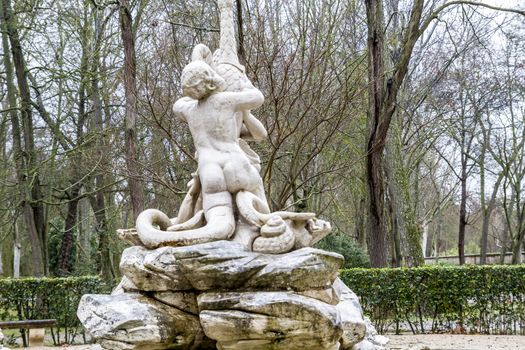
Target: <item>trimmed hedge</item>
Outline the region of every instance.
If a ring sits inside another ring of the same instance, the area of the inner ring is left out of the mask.
[[[445,266],[392,269],[350,269],[341,271],[341,278],[360,298],[365,314],[371,317],[380,332],[393,331],[398,333],[401,328],[411,329],[413,333],[436,332],[464,332],[502,334],[525,334],[525,265],[511,266]]]
[[[90,293],[106,293],[109,289],[99,277],[88,276],[86,277],[52,278],[42,278],[0,279],[0,320],[57,319],[57,326],[51,329],[55,345],[63,343],[71,343],[77,335],[83,333],[80,323],[76,315],[78,304],[82,295]]]
[[[525,265],[519,266],[437,266],[406,269],[351,269],[341,270],[341,278],[360,298],[365,314],[371,317],[380,332],[393,331],[399,332],[403,328],[411,329],[414,333],[433,332],[467,331],[478,333],[507,334],[525,334]],[[77,306],[82,295],[92,293],[110,293],[110,288],[98,277],[71,277],[69,278],[46,278],[0,279],[0,320],[57,319],[57,327],[51,330],[55,344],[70,343],[83,331],[76,316]]]

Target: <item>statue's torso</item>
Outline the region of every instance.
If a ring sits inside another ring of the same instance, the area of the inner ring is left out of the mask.
[[[231,152],[238,153],[242,151],[238,144],[242,123],[242,114],[236,111],[229,105],[221,100],[220,92],[210,96],[206,99],[199,101],[194,100],[187,103],[187,107],[185,110],[185,118],[188,123],[195,145],[199,154],[205,151]]]

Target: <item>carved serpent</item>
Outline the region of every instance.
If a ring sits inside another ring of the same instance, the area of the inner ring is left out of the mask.
[[[236,196],[236,202],[240,215],[251,224],[260,227],[260,236],[255,239],[252,247],[253,251],[276,254],[291,251],[296,242],[296,233],[285,220],[297,222],[304,222],[305,227],[308,221],[315,218],[315,213],[298,213],[283,211],[269,213],[263,208],[267,208],[262,200],[253,193],[245,191],[239,191]]]

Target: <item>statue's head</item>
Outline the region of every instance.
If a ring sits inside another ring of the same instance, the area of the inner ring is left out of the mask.
[[[217,91],[221,91],[225,84],[224,79],[220,76],[206,63],[202,61],[194,61],[187,65],[183,70],[181,80],[184,95],[192,98],[198,100],[202,99]]]

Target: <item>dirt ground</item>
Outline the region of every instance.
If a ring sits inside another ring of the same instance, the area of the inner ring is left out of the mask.
[[[500,336],[478,335],[456,335],[439,334],[435,335],[389,335],[390,340],[389,349],[394,350],[404,350],[408,349],[413,350],[479,350],[525,350],[525,336]]]
[[[389,335],[390,341],[388,349],[393,350],[525,350],[525,336],[498,336],[476,335]],[[32,350],[49,350],[53,349],[70,350],[100,350],[95,346],[63,346],[65,347],[26,348]]]

